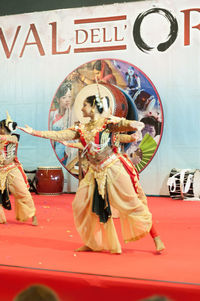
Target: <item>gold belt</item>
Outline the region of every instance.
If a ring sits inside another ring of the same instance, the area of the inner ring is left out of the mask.
[[[94,162],[97,164],[93,164],[90,160],[90,164],[92,168],[96,171],[100,171],[102,170],[118,158],[116,154],[114,153],[108,157],[100,162],[96,161],[98,162]]]

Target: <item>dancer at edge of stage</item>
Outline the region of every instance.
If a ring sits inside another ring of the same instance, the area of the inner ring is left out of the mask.
[[[81,181],[72,204],[75,224],[84,244],[75,251],[108,251],[112,253],[119,254],[122,252],[114,224],[110,207],[117,208],[121,222],[123,238],[125,242],[135,241],[150,233],[155,243],[156,249],[159,253],[165,249],[164,245],[152,224],[152,215],[149,210],[146,197],[142,189],[138,180],[138,175],[133,165],[128,157],[120,151],[120,142],[130,142],[136,140],[135,135],[119,134],[123,132],[136,131],[140,132],[144,126],[143,123],[113,116],[105,118],[101,116],[104,110],[108,110],[109,100],[107,97],[102,98],[98,95],[91,95],[84,100],[82,111],[84,117],[89,117],[90,121],[84,124],[79,122],[70,128],[60,131],[37,131],[28,126],[19,128],[29,134],[40,137],[63,142],[69,140],[79,139],[82,145],[82,157],[87,157],[88,163],[88,169]],[[69,143],[68,146],[74,146]]]
[[[11,211],[11,205],[9,197],[9,192],[14,196],[15,204],[15,209],[16,219],[22,222],[24,222],[30,218],[32,218],[32,225],[38,225],[37,219],[35,213],[36,211],[32,197],[28,189],[29,185],[26,176],[22,167],[17,157],[17,152],[19,139],[20,135],[11,133],[17,128],[17,123],[12,121],[8,113],[7,114],[7,119],[1,120],[0,123],[0,224],[4,224],[7,222],[3,208]]]

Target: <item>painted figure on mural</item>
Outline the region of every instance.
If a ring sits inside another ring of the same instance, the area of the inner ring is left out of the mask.
[[[112,70],[108,63],[104,60],[96,60],[92,66],[92,76],[90,77],[85,74],[86,72],[80,74],[78,71],[74,72],[73,76],[74,80],[75,78],[80,80],[80,82],[86,85],[93,84],[91,83],[101,82],[116,85],[117,82]]]
[[[102,82],[116,85],[116,79],[114,75],[113,74],[112,70],[109,66],[108,63],[103,60],[98,60],[94,63],[93,68],[93,70],[96,78],[98,82]]]
[[[139,74],[136,72],[134,67],[132,66],[128,66],[128,68],[126,68],[126,71],[122,69],[122,68],[120,65],[117,60],[113,60],[115,61],[113,62],[116,67],[121,73],[125,79],[127,87],[126,90],[129,95],[133,100],[136,94],[137,96],[141,91],[141,80]]]
[[[144,137],[146,133],[149,133],[151,136],[155,141],[158,145],[159,139],[160,141],[161,127],[162,123],[161,122],[159,119],[159,115],[157,114],[155,117],[150,111],[149,114],[143,117],[140,121],[143,122],[145,126],[144,127],[142,131],[142,136]]]
[[[32,135],[57,141],[79,140],[82,150],[82,157],[87,159],[88,163],[88,168],[84,176],[80,182],[75,198],[72,204],[73,208],[74,219],[77,230],[80,235],[84,245],[75,251],[107,251],[118,254],[122,252],[121,247],[113,220],[111,209],[112,207],[118,210],[121,222],[123,238],[125,242],[135,241],[150,233],[156,246],[156,251],[161,252],[165,248],[152,223],[152,215],[148,208],[147,199],[142,189],[138,180],[138,174],[128,156],[124,154],[120,151],[120,142],[133,142],[136,138],[125,133],[132,131],[140,132],[145,127],[143,123],[113,116],[105,117],[100,117],[105,109],[109,109],[109,101],[108,97],[101,98],[99,95],[90,95],[84,100],[82,109],[83,117],[89,118],[89,122],[85,123],[78,122],[73,126],[65,130],[59,131],[37,131],[28,126],[20,129]]]
[[[57,131],[69,128],[72,122],[72,87],[71,82],[67,81],[66,80],[59,88],[56,94],[53,105],[54,105],[50,112],[50,129],[53,130]],[[53,145],[56,153],[60,161],[63,165],[66,165],[67,161],[69,161],[71,156],[70,155],[71,150],[66,148],[63,144],[59,143],[55,140]]]
[[[129,66],[128,70],[125,74],[125,76],[127,83],[127,91],[129,95],[133,98],[134,98],[135,93],[138,91],[140,91],[141,87],[140,77],[135,73],[135,70],[133,66]]]
[[[138,90],[138,91],[134,96],[133,101],[134,99],[134,103],[139,111],[143,112],[148,111],[150,111],[152,107],[153,107],[155,102],[155,98],[154,95],[150,95],[146,90],[145,92],[142,88],[142,90]]]
[[[36,211],[32,197],[28,189],[29,185],[26,176],[22,167],[17,157],[17,152],[19,139],[19,135],[11,133],[16,129],[17,123],[12,121],[8,113],[7,114],[7,119],[1,120],[0,123],[0,223],[6,223],[6,217],[3,208],[9,210],[11,209],[11,205],[9,197],[9,192],[14,196],[15,202],[15,207],[16,219],[23,222],[32,217],[32,224],[37,225]]]

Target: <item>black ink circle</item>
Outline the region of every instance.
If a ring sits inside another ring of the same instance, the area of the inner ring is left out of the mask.
[[[140,31],[141,27],[141,24],[144,18],[148,15],[153,13],[157,13],[164,16],[169,22],[170,24],[170,32],[168,36],[169,37],[167,41],[159,44],[157,47],[157,51],[163,52],[165,51],[173,44],[177,37],[178,31],[178,24],[176,19],[168,10],[159,8],[154,8],[138,15],[134,24],[133,31],[133,37],[136,45],[141,51],[146,52],[150,51],[154,48],[149,46],[143,41]]]

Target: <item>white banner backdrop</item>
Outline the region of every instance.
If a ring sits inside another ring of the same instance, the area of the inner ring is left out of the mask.
[[[13,119],[21,126],[27,124],[38,130],[57,129],[61,128],[61,112],[59,97],[62,97],[62,86],[70,86],[71,95],[70,116],[65,124],[69,125],[81,117],[77,112],[79,106],[75,100],[80,90],[94,81],[95,63],[101,62],[99,76],[100,80],[109,84],[114,84],[123,91],[129,103],[129,109],[131,116],[140,120],[154,119],[156,126],[147,123],[149,127],[146,132],[151,142],[126,147],[128,153],[133,158],[139,148],[145,153],[145,145],[153,148],[143,165],[138,165],[141,183],[146,193],[156,195],[168,195],[167,179],[172,168],[183,168],[198,169],[200,165],[199,114],[200,108],[200,69],[200,8],[198,0],[166,1],[157,0],[70,9],[66,9],[0,17],[0,59],[1,63],[0,76],[1,83],[0,96],[0,119],[5,119],[7,110]],[[67,151],[67,162],[62,161],[59,148],[47,140],[30,136],[21,132],[21,137],[19,149],[19,158],[25,169],[34,169],[40,166],[63,166],[65,178],[65,191],[72,192],[76,190],[78,184],[76,178],[70,175],[65,167],[69,162],[69,156],[75,156]],[[142,156],[138,156],[138,160],[142,160]],[[107,74],[102,73],[106,68]]]

